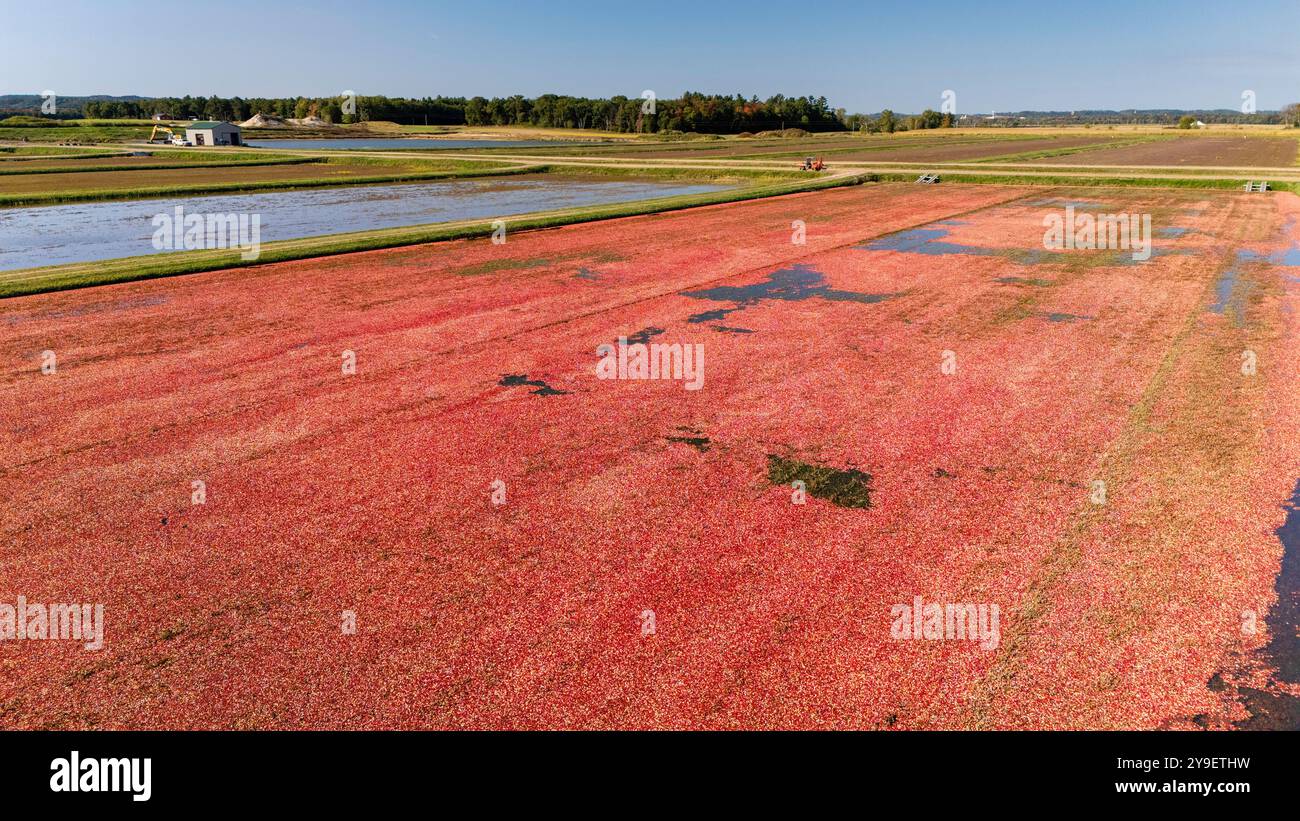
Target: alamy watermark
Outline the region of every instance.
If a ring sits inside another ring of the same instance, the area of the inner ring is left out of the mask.
[[[53,759],[50,764],[51,776],[49,784],[51,792],[119,792],[131,794],[133,802],[145,802],[151,799],[151,758],[109,758],[81,757],[79,751],[73,749],[68,756]]]
[[[1131,213],[1123,214],[1076,214],[1074,205],[1067,205],[1063,213],[1051,212],[1045,216],[1042,223],[1045,228],[1043,243],[1045,250],[1131,250],[1134,261],[1150,260],[1152,249],[1151,215]]]
[[[617,345],[602,344],[595,350],[600,359],[596,366],[596,374],[599,379],[640,380],[682,380],[686,390],[694,391],[702,388],[704,380],[704,343],[640,343],[628,344],[627,337],[619,337]]]
[[[99,650],[103,648],[104,634],[103,604],[45,604],[28,602],[24,596],[18,596],[15,605],[0,601],[0,640],[74,640],[83,642],[86,650]]]
[[[895,640],[961,640],[978,641],[981,649],[996,650],[1000,643],[1000,612],[997,604],[981,603],[925,603],[920,595],[914,597],[912,604],[896,604],[891,609],[891,638]]]
[[[156,229],[152,238],[153,247],[157,250],[211,250],[239,248],[242,261],[253,261],[260,257],[260,213],[186,213],[183,206],[176,205],[172,214],[160,213],[154,216],[152,224]]]

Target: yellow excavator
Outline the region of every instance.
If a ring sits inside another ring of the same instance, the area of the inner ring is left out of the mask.
[[[184,137],[176,134],[171,128],[160,125],[155,125],[149,139],[149,143],[169,143],[173,145],[183,146],[188,144]],[[165,136],[162,138],[157,137],[161,131]]]

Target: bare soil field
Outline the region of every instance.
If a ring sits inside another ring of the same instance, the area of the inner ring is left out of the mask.
[[[993,135],[943,134],[932,132],[888,136],[831,135],[800,139],[703,141],[669,145],[634,144],[625,146],[594,146],[589,149],[571,149],[560,151],[539,148],[529,149],[527,153],[546,154],[585,154],[593,156],[616,156],[633,158],[676,159],[719,158],[758,158],[773,154],[847,156],[895,158],[900,151],[922,152],[926,151],[955,152],[960,160],[968,157],[962,151],[971,151],[970,156],[989,156],[1114,141],[1116,137],[1047,137],[1035,139],[1019,135]]]
[[[1025,153],[1068,149],[1115,142],[1116,138],[1112,136],[1091,137],[1051,137],[1039,139],[992,139],[951,144],[909,145],[905,141],[882,150],[837,153],[833,157],[839,161],[923,162],[954,162]]]
[[[841,189],[509,235],[502,246],[483,238],[0,300],[0,600],[104,602],[105,647],[94,654],[60,641],[0,642],[0,721],[12,728],[1225,728],[1271,717],[1249,693],[1266,692],[1294,713],[1297,684],[1277,654],[1297,628],[1279,601],[1284,506],[1300,475],[1300,283],[1300,199],[1293,194],[892,184]],[[1118,251],[1044,251],[1043,217],[1066,208],[1151,214],[1156,252],[1144,263]],[[600,378],[598,348],[618,342],[703,345],[698,391],[678,379]],[[919,602],[998,604],[999,633],[958,638],[899,631],[898,609]],[[805,221],[806,245],[791,242],[792,221]],[[1258,372],[1243,373],[1243,350],[1257,357]],[[44,351],[57,353],[57,371],[43,372]]]
[[[1297,165],[1300,158],[1300,139],[1281,137],[1197,137],[1161,139],[1135,145],[1080,152],[1066,156],[1042,159],[1033,161],[1048,164],[1164,166],[1288,167]]]

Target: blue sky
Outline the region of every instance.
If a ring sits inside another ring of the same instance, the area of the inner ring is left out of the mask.
[[[0,0],[0,93],[26,93],[256,96],[333,95],[347,89],[390,96],[536,94],[551,92],[590,96],[637,95],[647,88],[666,98],[690,90],[716,93],[826,95],[834,106],[856,111],[938,109],[944,89],[953,89],[961,112],[1020,109],[1239,108],[1243,90],[1254,90],[1261,111],[1300,100],[1300,0],[1191,0],[923,2],[802,2],[679,0],[645,3],[488,0],[484,2],[216,0],[199,2],[73,0],[55,5],[29,0]]]

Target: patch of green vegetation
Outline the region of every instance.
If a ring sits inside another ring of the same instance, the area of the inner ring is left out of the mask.
[[[767,477],[772,484],[790,486],[793,481],[803,481],[808,493],[817,498],[825,499],[838,506],[853,508],[870,508],[871,475],[855,469],[837,469],[768,454]]]
[[[582,251],[548,257],[521,258],[506,258],[490,260],[471,266],[457,268],[454,273],[458,276],[475,276],[500,271],[523,270],[545,267],[581,260],[588,260],[600,263],[618,262],[625,258],[621,255],[607,252],[594,256],[586,251]]]

